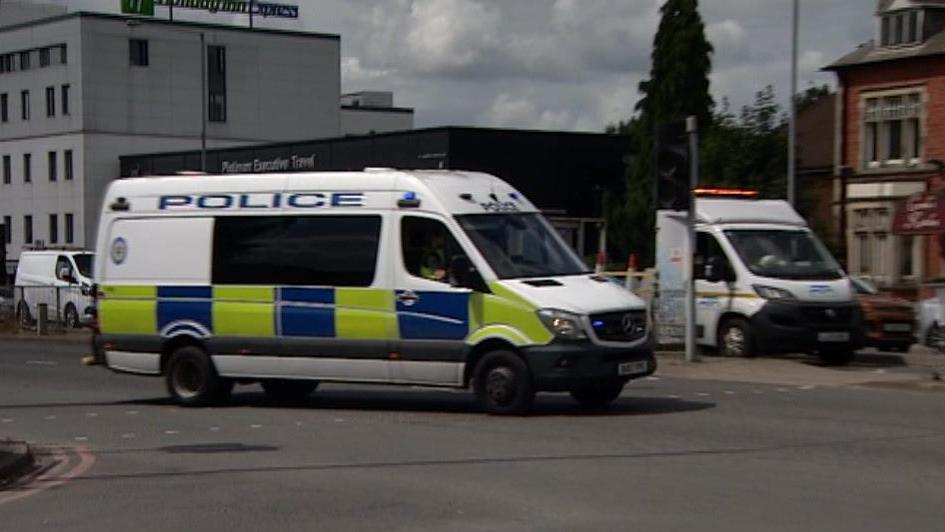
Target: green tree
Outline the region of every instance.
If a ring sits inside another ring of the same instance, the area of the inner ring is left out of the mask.
[[[661,19],[654,41],[650,77],[638,85],[642,97],[636,106],[637,116],[632,121],[621,123],[617,129],[630,131],[636,155],[628,165],[626,187],[622,193],[609,196],[605,201],[610,234],[611,252],[623,258],[630,252],[636,253],[643,265],[653,264],[655,239],[654,180],[654,138],[656,127],[662,123],[683,120],[688,116],[697,116],[702,130],[711,126],[714,103],[709,92],[709,78],[713,48],[705,36],[705,27],[698,9],[698,0],[667,0],[660,9]]]

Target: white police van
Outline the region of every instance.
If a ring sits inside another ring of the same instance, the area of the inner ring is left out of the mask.
[[[696,200],[696,247],[693,257],[696,296],[697,340],[700,345],[718,349],[722,355],[749,356],[762,353],[802,352],[816,354],[829,364],[845,364],[863,343],[862,313],[847,275],[799,214],[786,201],[701,197]],[[660,212],[658,217],[660,249],[670,249],[685,242],[685,213]],[[714,191],[721,196],[738,191]],[[674,277],[661,271],[661,280]]]
[[[320,381],[404,384],[472,388],[486,410],[493,413],[522,413],[529,409],[536,391],[568,391],[583,405],[603,406],[615,400],[628,380],[652,374],[656,368],[643,301],[607,280],[591,273],[527,199],[499,178],[474,172],[367,170],[363,172],[209,176],[123,179],[112,183],[105,196],[98,235],[96,360],[115,371],[164,376],[170,394],[180,403],[197,406],[224,398],[236,383],[259,382],[274,399],[298,399],[312,392]]]

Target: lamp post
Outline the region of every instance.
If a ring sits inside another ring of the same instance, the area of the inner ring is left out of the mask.
[[[201,31],[199,32],[201,67],[201,87],[200,91],[201,105],[201,131],[200,135],[201,145],[201,172],[207,172],[207,143],[206,139],[207,127],[207,85],[205,32]],[[136,18],[131,18],[126,21],[126,25],[133,30],[135,28],[142,25],[142,21]],[[178,30],[171,30],[177,33],[192,35],[191,33]]]
[[[793,206],[795,205],[796,143],[796,116],[797,112],[796,103],[797,86],[798,36],[799,0],[793,0],[792,45],[791,68],[790,98],[789,103],[790,115],[789,126],[787,192],[787,200]]]

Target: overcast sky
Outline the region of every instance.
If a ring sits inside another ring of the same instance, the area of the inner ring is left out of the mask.
[[[416,108],[416,127],[457,125],[599,131],[608,124],[629,117],[638,98],[637,83],[648,75],[650,54],[662,0],[295,0],[280,0],[301,6],[299,21],[256,20],[259,26],[315,31],[342,35],[342,91],[390,90],[395,92],[395,105]],[[726,96],[735,108],[751,102],[756,91],[771,83],[784,102],[789,88],[791,0],[701,0],[700,5],[709,38],[715,47],[712,91],[718,103]],[[817,71],[872,37],[874,0],[801,0],[799,87],[832,82],[834,77]],[[74,8],[118,13],[119,0],[35,0],[39,3],[56,3]],[[209,17],[192,10],[175,9],[175,18],[247,24],[245,17]],[[166,16],[166,9],[158,8],[157,16]]]

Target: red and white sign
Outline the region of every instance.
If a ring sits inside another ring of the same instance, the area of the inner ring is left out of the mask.
[[[903,200],[897,202],[895,212],[893,224],[893,233],[897,235],[920,235],[939,234],[945,232],[945,201],[936,193],[923,192],[914,194]]]

